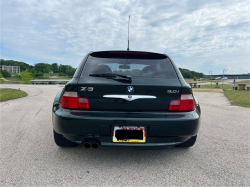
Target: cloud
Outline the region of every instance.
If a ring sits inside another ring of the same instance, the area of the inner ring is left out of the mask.
[[[212,67],[215,72],[221,73],[221,68],[227,68],[229,72],[233,72],[246,73],[250,72],[249,62],[250,40],[250,17],[249,19],[250,8],[249,1],[239,1],[235,0],[229,1],[195,1],[191,0],[169,1],[164,0],[153,1],[145,0],[137,1],[133,0],[127,1],[79,1],[48,1],[50,0],[38,1],[23,0],[21,1],[1,1],[1,56],[12,58],[18,56],[23,58],[19,60],[33,59],[35,63],[42,61],[47,62],[55,62],[77,66],[85,54],[90,51],[116,49],[126,50],[127,46],[127,29],[128,15],[131,15],[130,30],[130,46],[131,50],[142,50],[159,52],[169,54],[175,61],[179,67],[185,67],[197,71],[207,73]]]

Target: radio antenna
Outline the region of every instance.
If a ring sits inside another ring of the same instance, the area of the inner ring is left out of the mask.
[[[130,16],[129,14],[128,27],[128,46],[127,51],[129,51],[129,30],[130,20]]]

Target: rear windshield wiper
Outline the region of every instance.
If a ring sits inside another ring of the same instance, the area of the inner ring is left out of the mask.
[[[109,73],[105,73],[101,74],[89,74],[89,76],[102,77],[114,77],[118,76],[123,78],[127,78],[127,79],[131,80],[132,77],[130,76],[117,74]]]

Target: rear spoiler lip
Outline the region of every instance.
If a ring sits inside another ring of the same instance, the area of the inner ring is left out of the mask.
[[[123,50],[104,50],[102,51],[93,51],[89,52],[89,54],[103,52],[132,52],[143,53],[147,53],[151,54],[149,53],[153,54],[164,55],[168,57],[169,56],[164,53],[160,53],[147,51],[133,51],[129,50],[131,51]]]
[[[152,52],[136,51],[124,51],[118,50],[120,51],[103,51],[93,52],[88,55],[98,58],[117,58],[134,59],[132,58],[141,59],[162,59],[169,58],[164,54],[156,53]]]

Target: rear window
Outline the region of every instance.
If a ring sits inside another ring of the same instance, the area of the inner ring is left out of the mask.
[[[173,79],[177,79],[177,77],[174,69],[169,59],[168,58],[162,59],[134,59],[112,58],[101,58],[90,56],[89,56],[87,61],[85,65],[81,76],[88,76],[91,74],[100,74],[113,73],[123,75],[128,75],[134,77],[160,78]]]

